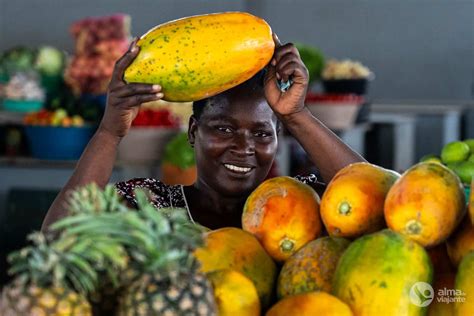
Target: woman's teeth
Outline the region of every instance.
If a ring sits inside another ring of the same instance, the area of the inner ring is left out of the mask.
[[[228,164],[224,164],[225,167],[230,170],[238,172],[245,173],[249,172],[251,169],[252,168],[240,167],[234,165]]]

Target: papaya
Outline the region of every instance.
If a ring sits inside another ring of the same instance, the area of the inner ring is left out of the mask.
[[[277,285],[277,294],[279,299],[292,295],[316,291],[320,291],[331,292],[332,279],[339,259],[342,254],[350,243],[349,240],[342,238],[325,236],[309,242],[288,259],[285,262],[280,272]]]
[[[400,176],[398,173],[369,163],[362,162],[349,165],[339,171],[328,185],[322,197],[321,204],[321,216],[324,224],[330,236],[353,238],[382,229],[385,226],[383,208],[386,195],[390,188]]]
[[[468,211],[471,223],[474,223],[474,178],[471,182],[470,187],[469,197],[468,206]]]
[[[456,294],[459,294],[454,303],[454,315],[458,316],[473,315],[474,313],[474,283],[472,277],[474,274],[474,252],[469,252],[462,260],[459,266],[458,271],[456,275],[455,284]]]
[[[270,26],[262,19],[247,13],[239,12],[224,12],[211,14],[192,16],[168,22],[157,26],[151,29],[138,40],[137,45],[140,49],[139,53],[129,67],[125,70],[124,77],[125,82],[134,82],[154,84],[160,84],[166,101],[186,102],[194,101],[215,95],[223,91],[231,88],[249,79],[268,64],[273,55],[275,45],[273,40]]]
[[[266,316],[288,316],[292,315],[305,316],[351,316],[353,315],[349,307],[344,303],[335,297],[325,292],[310,292],[308,293],[300,294],[286,297],[275,304],[266,314]]]
[[[281,262],[285,260],[308,242],[321,235],[322,227],[319,212],[319,205],[320,199],[317,193],[308,185],[287,176],[282,176],[269,179],[260,184],[249,196],[245,203],[242,216],[242,228],[256,236],[270,256],[277,261]]]
[[[443,243],[438,245],[427,250],[428,254],[430,257],[433,267],[435,275],[452,273],[455,271],[454,267],[451,262],[447,250],[447,243]]]
[[[217,306],[219,316],[233,316],[237,315],[242,316],[259,316],[261,307],[257,291],[252,281],[238,271],[229,269],[219,270],[208,273],[207,276],[213,287],[214,291],[214,295]]]
[[[457,176],[449,168],[437,163],[421,162],[408,169],[389,191],[386,198],[384,208],[385,219],[389,228],[406,236],[426,247],[431,247],[441,243],[451,234],[462,218],[465,212],[465,196],[462,184]]]
[[[447,242],[447,251],[452,264],[456,267],[458,266],[464,256],[469,252],[474,250],[474,227],[471,222],[469,216],[465,216],[461,224],[449,238]]]
[[[387,229],[375,233],[363,236],[351,243],[339,260],[333,279],[332,293],[350,306],[355,315],[423,315],[426,309],[411,303],[410,296],[410,290],[416,282],[422,282],[431,283],[433,275],[432,266],[428,255],[424,248],[415,242],[400,234]]]
[[[434,297],[433,301],[429,304],[427,316],[454,316],[454,307],[453,300],[454,298],[451,291],[445,291],[444,289],[452,290],[455,286],[455,272],[449,272],[451,273],[439,274],[440,275],[435,274],[435,280],[433,285],[434,293]],[[446,296],[444,295],[440,295],[440,293],[443,293],[448,292]]]
[[[267,254],[256,238],[251,234],[239,228],[227,227],[204,233],[205,245],[195,250],[194,254],[200,264],[200,271],[204,273],[225,269],[232,269],[242,273],[253,282],[257,290],[262,308],[268,307],[272,296],[277,276],[277,268],[271,257]]]

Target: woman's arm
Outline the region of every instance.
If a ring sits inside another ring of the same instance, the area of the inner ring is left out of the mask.
[[[291,44],[281,45],[275,34],[274,36],[276,47],[273,58],[269,66],[265,80],[265,94],[268,102],[280,120],[301,145],[319,170],[325,182],[328,183],[340,169],[352,163],[366,160],[355,152],[343,142],[338,137],[311,114],[304,104],[308,85],[308,72],[300,57],[297,49]],[[286,92],[280,91],[276,80],[287,82],[290,78],[294,82]]]
[[[133,120],[137,114],[141,103],[162,99],[161,87],[157,85],[139,84],[127,84],[123,82],[123,74],[128,65],[132,62],[138,53],[138,48],[135,40],[125,55],[117,61],[107,94],[107,103],[104,115],[97,131],[90,141],[79,160],[73,173],[67,183],[62,189],[50,207],[43,222],[42,231],[46,231],[50,224],[67,215],[67,201],[69,197],[69,193],[77,187],[92,183],[104,187],[108,182],[112,172],[116,157],[118,144],[127,133]]]

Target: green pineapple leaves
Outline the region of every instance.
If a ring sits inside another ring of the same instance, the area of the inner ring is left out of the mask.
[[[121,286],[120,273],[129,267],[141,272],[167,273],[191,268],[195,261],[191,251],[203,243],[201,227],[190,222],[184,209],[170,209],[157,210],[150,202],[145,192],[140,190],[135,191],[138,210],[129,209],[122,201],[113,185],[109,185],[103,190],[94,184],[84,187],[72,192],[69,204],[70,215],[58,221],[51,226],[52,235],[45,236],[41,233],[33,233],[29,237],[33,245],[12,253],[9,257],[12,267],[9,272],[18,277],[24,282],[29,282],[44,286],[67,286],[81,293],[87,294],[94,292],[97,288],[100,275],[105,272],[115,287]]]

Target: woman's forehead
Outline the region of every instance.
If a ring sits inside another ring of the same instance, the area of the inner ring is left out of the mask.
[[[265,117],[268,119],[275,117],[272,110],[263,96],[238,96],[232,95],[228,96],[224,95],[212,99],[206,106],[203,112],[203,115],[210,116],[223,116],[227,115],[232,116],[257,116],[260,118]]]

